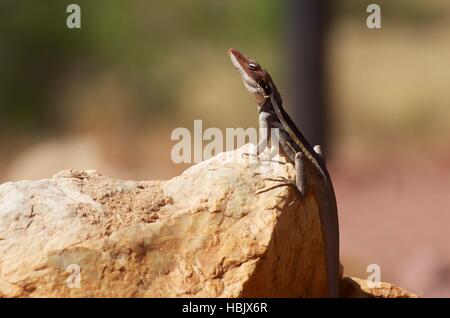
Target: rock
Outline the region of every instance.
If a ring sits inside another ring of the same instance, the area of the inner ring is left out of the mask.
[[[261,177],[262,166],[241,157],[242,149],[235,152],[222,153],[187,170],[180,176],[168,181],[137,182],[111,179],[93,171],[63,171],[50,179],[6,183],[0,186],[0,295],[8,297],[46,296],[59,297],[89,296],[104,297],[178,297],[183,296],[210,297],[283,296],[290,297],[324,295],[324,273],[319,221],[313,197],[290,204],[296,196],[290,187],[280,187],[256,196],[255,191],[269,184]],[[293,166],[272,164],[277,170],[273,174],[293,178]]]
[[[341,283],[341,297],[354,298],[418,298],[419,296],[413,293],[408,292],[404,289],[388,283],[380,282],[380,286],[369,287],[368,282],[362,279],[351,277],[345,277]]]
[[[322,244],[317,206],[312,195],[298,201],[292,188],[284,186],[259,194],[254,193],[259,189],[272,185],[272,181],[264,180],[265,176],[294,178],[293,166],[289,164],[266,163],[258,164],[242,156],[242,151],[249,151],[245,148],[221,154],[187,169],[182,175],[167,181],[123,181],[110,178],[93,171],[62,171],[49,180],[11,182],[0,185],[0,296],[8,297],[324,297],[326,288]]]

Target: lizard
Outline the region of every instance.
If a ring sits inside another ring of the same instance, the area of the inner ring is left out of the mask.
[[[274,181],[284,181],[257,193],[264,192],[280,186],[293,185],[300,197],[304,197],[308,191],[312,192],[319,206],[320,220],[324,250],[328,297],[338,297],[339,293],[340,270],[339,249],[339,225],[336,199],[331,179],[329,174],[319,145],[312,147],[283,108],[281,96],[269,73],[256,61],[247,57],[232,47],[227,51],[234,66],[239,73],[247,90],[255,99],[259,115],[259,127],[263,132],[263,138],[258,142],[256,155],[259,159],[270,143],[277,142],[281,145],[281,152],[294,167],[295,171],[295,183],[284,178],[276,179],[268,179]],[[272,135],[270,130],[278,127],[278,135]],[[278,140],[269,140],[277,137]],[[274,157],[273,153],[270,158]]]

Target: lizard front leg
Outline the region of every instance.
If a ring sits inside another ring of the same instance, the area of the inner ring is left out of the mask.
[[[280,187],[285,186],[290,186],[294,188],[300,197],[304,197],[305,193],[306,185],[306,174],[305,159],[305,155],[300,151],[295,152],[294,148],[295,149],[289,141],[286,132],[279,127],[278,134],[274,134],[272,137],[272,142],[277,142],[279,146],[281,145],[287,158],[294,163],[295,182],[292,181],[284,177],[272,178],[265,178],[265,180],[277,182],[275,185],[267,187],[256,192],[258,194]]]
[[[259,121],[260,139],[257,146],[256,153],[243,153],[242,156],[252,156],[256,157],[260,161],[270,161],[278,153],[277,149],[268,146],[271,144],[271,129],[268,122],[271,114],[267,112],[260,112],[259,117]],[[267,159],[264,155],[264,159],[261,158],[265,152],[267,155]]]

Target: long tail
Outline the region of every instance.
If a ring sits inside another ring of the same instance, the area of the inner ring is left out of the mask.
[[[325,262],[327,277],[328,297],[334,298],[339,297],[340,273],[339,244],[339,226],[336,202],[333,190],[328,189],[323,191],[321,190],[317,191],[319,195],[317,198],[319,207],[321,227],[323,235],[323,242],[325,257]]]

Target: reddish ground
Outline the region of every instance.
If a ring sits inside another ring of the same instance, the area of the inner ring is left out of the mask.
[[[393,156],[383,155],[371,159],[370,164],[352,165],[344,161],[336,160],[329,166],[334,181],[340,214],[341,240],[341,253],[346,273],[365,277],[366,265],[373,263],[381,266],[382,280],[397,284],[423,296],[450,297],[450,155],[437,154],[431,157],[417,149],[417,153],[407,151],[411,155],[399,154]]]

